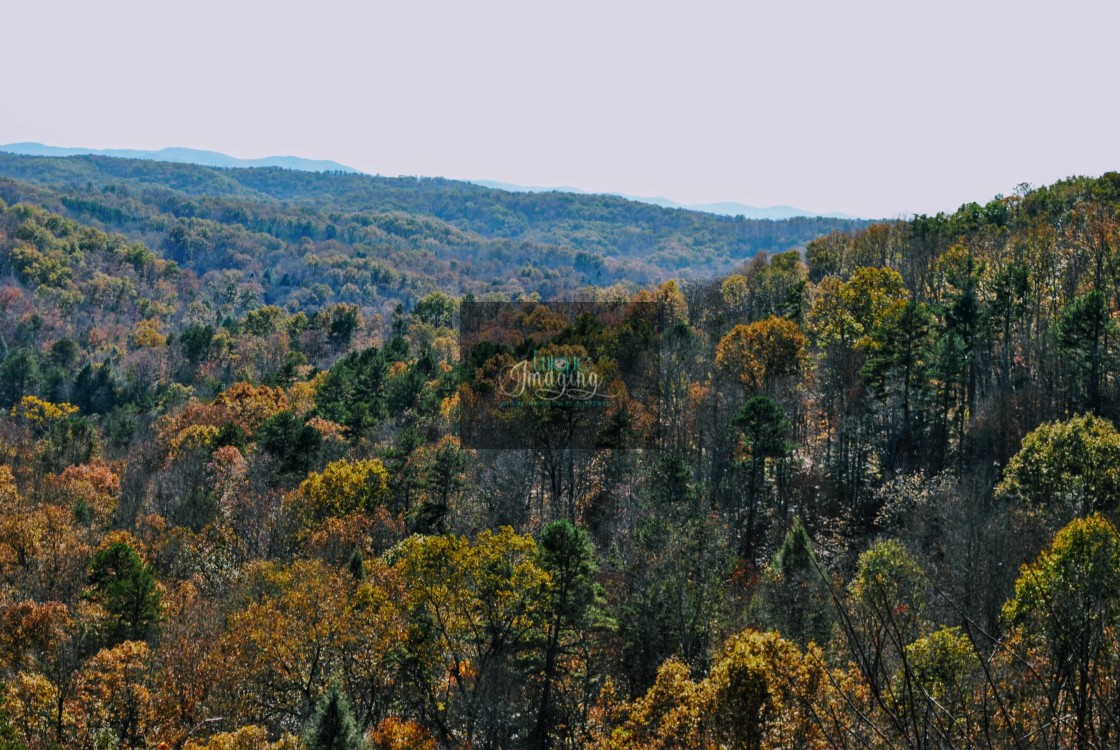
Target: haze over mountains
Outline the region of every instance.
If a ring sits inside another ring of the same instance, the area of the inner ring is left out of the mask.
[[[749,219],[770,219],[777,220],[798,217],[853,219],[863,218],[837,212],[821,213],[786,205],[778,205],[766,207],[758,207],[736,202],[721,202],[697,204],[684,204],[659,196],[655,197],[639,196],[620,193],[605,193],[610,195],[668,208],[674,208],[698,211],[727,216],[742,216]],[[549,192],[553,191],[579,193],[589,193],[579,188],[570,186],[547,187],[541,186],[527,186],[488,180],[473,180],[474,184],[514,192]]]
[[[275,167],[314,172],[336,171],[354,173],[360,170],[329,160],[315,160],[292,156],[272,156],[255,159],[241,159],[218,152],[178,147],[173,147],[156,150],[114,149],[97,149],[81,147],[58,147],[32,142],[0,145],[0,151],[22,155],[56,157],[94,155],[189,164],[225,168]]]
[[[97,149],[82,147],[59,147],[33,142],[20,142],[0,146],[0,151],[21,155],[59,157],[94,155],[188,164],[224,168],[275,167],[312,172],[331,172],[362,173],[361,170],[330,160],[318,160],[292,156],[272,156],[254,159],[242,159],[218,152],[180,147],[173,147],[155,150],[121,149]],[[736,202],[720,202],[700,204],[683,204],[664,197],[649,197],[610,192],[603,194],[668,208],[691,210],[725,216],[742,216],[749,219],[769,219],[778,220],[799,217],[848,219],[862,218],[840,213],[822,213],[786,205],[758,207]],[[529,186],[490,180],[470,180],[473,184],[514,193],[563,192],[581,194],[598,194],[577,187],[567,186]]]

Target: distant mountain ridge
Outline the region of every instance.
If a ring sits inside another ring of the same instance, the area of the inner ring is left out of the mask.
[[[71,148],[53,146],[32,142],[0,145],[0,151],[21,155],[55,157],[94,155],[189,164],[225,168],[276,167],[311,172],[333,172],[360,173],[357,169],[329,160],[315,160],[292,156],[272,156],[254,159],[241,159],[217,152],[179,147],[174,147],[155,150]]]
[[[97,155],[50,157],[0,153],[0,201],[8,206],[24,203],[107,232],[119,232],[184,268],[208,285],[230,271],[252,287],[247,293],[262,303],[313,311],[322,300],[354,304],[390,318],[397,303],[407,307],[429,292],[495,294],[506,300],[539,293],[542,299],[561,299],[617,284],[647,287],[668,280],[708,279],[741,268],[759,253],[775,254],[803,248],[822,234],[857,231],[868,222],[804,217],[781,220],[756,220],[658,206],[609,195],[562,192],[511,192],[444,178],[388,177],[359,173],[315,172],[278,168],[228,168]],[[7,274],[12,266],[3,252],[4,232],[0,230],[0,272]]]
[[[778,220],[799,217],[848,219],[849,220],[862,218],[838,212],[820,213],[785,205],[779,205],[767,207],[757,207],[735,202],[721,202],[701,204],[684,204],[662,197],[647,197],[618,193],[604,193],[604,194],[668,208],[685,209],[726,216],[742,216],[749,219],[767,219]],[[569,186],[546,187],[540,186],[527,186],[488,180],[472,180],[473,183],[485,187],[513,192],[550,192],[554,191],[589,194],[589,191]]]
[[[33,142],[20,142],[0,146],[0,152],[29,156],[58,157],[93,155],[199,165],[211,167],[228,168],[276,167],[309,172],[338,172],[365,174],[360,170],[329,160],[316,160],[293,156],[272,156],[254,159],[242,159],[218,152],[181,147],[172,147],[155,150],[117,149],[97,149],[81,147],[59,147]],[[800,217],[857,220],[861,218],[842,213],[820,213],[786,205],[757,207],[735,202],[721,202],[702,204],[684,204],[662,197],[635,196],[616,192],[598,193],[571,186],[528,186],[489,180],[468,180],[472,184],[513,193],[535,193],[558,192],[588,195],[603,194],[667,208],[692,210],[723,216],[778,220]]]

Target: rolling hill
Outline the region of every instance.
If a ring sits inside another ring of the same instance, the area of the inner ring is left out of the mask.
[[[439,288],[451,293],[539,294],[546,298],[575,293],[582,287],[657,283],[671,277],[698,278],[732,270],[760,252],[779,252],[799,247],[828,231],[858,229],[862,222],[814,218],[762,221],[663,208],[611,196],[564,193],[512,193],[441,178],[381,177],[354,173],[297,171],[272,167],[228,168],[89,155],[62,158],[0,154],[0,198],[10,204],[24,202],[143,244],[203,280],[231,273],[256,290],[260,301],[303,310],[329,301],[353,303],[368,311],[387,312]]]

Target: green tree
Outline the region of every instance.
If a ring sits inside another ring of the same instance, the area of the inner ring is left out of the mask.
[[[429,294],[417,302],[412,313],[422,322],[435,327],[451,327],[456,309],[456,302],[446,295],[439,291]]]
[[[1108,354],[1108,336],[1112,328],[1107,300],[1102,292],[1094,290],[1073,300],[1064,308],[1055,325],[1055,331],[1060,351],[1066,356],[1080,382],[1079,389],[1071,399],[1075,406],[1097,412],[1100,407],[1100,389]]]
[[[364,432],[387,416],[386,397],[385,391],[389,365],[384,351],[373,347],[356,352],[352,352],[334,364],[316,390],[315,401],[317,410],[322,417],[346,425],[352,440],[357,440]]]
[[[95,365],[88,362],[77,372],[73,383],[71,401],[87,414],[107,414],[121,400],[111,367],[104,363]]]
[[[553,731],[557,721],[554,693],[565,664],[571,665],[570,641],[575,640],[590,627],[593,608],[598,589],[592,577],[596,569],[593,550],[586,533],[566,520],[558,520],[545,527],[539,538],[540,565],[550,576],[547,592],[547,619],[544,630],[543,667],[535,725],[530,736],[530,746],[540,748],[553,747]]]
[[[831,605],[809,535],[801,519],[796,516],[763,580],[760,596],[762,615],[768,626],[778,630],[783,637],[804,646],[810,642],[825,643],[830,634],[831,622]]]
[[[308,750],[363,750],[364,744],[361,734],[354,718],[350,703],[337,684],[332,684],[317,705],[303,732],[303,740]]]
[[[703,669],[717,634],[719,620],[724,614],[724,591],[735,553],[729,547],[729,531],[715,513],[709,513],[702,486],[695,484],[687,457],[678,452],[663,453],[646,481],[644,493],[652,500],[634,510],[638,520],[631,545],[619,545],[627,556],[611,565],[622,572],[610,599],[617,599],[618,632],[622,645],[623,674],[632,692],[646,691],[657,677],[659,664],[672,657],[679,657],[694,669]]]
[[[300,416],[291,411],[283,411],[266,420],[256,431],[255,437],[259,446],[279,460],[279,470],[283,473],[305,474],[309,469],[322,442],[322,434],[313,427],[306,424]]]
[[[283,310],[273,305],[266,305],[249,312],[243,322],[243,328],[249,334],[260,337],[265,337],[282,328],[284,316]]]
[[[72,368],[75,364],[80,353],[78,346],[74,340],[68,337],[64,337],[54,342],[49,349],[49,363],[60,368],[67,369]]]
[[[315,321],[327,334],[331,342],[338,350],[343,351],[349,346],[354,333],[361,325],[362,321],[359,309],[355,304],[340,303],[321,309],[315,316]]]
[[[59,471],[70,465],[87,463],[97,452],[97,432],[92,423],[84,417],[71,415],[63,419],[53,420],[47,429],[39,448],[39,458],[43,466],[50,471]]]
[[[216,331],[212,325],[189,325],[182,330],[179,337],[179,346],[184,357],[190,364],[197,364],[208,358],[212,341],[215,337]]]
[[[151,568],[128,542],[116,541],[97,551],[89,563],[88,583],[90,587],[89,598],[103,607],[111,617],[109,632],[110,641],[115,644],[125,640],[143,640],[156,628],[162,616],[160,587]]]
[[[1015,343],[1012,333],[1018,333],[1029,313],[1029,302],[1033,290],[1029,267],[1021,263],[1014,263],[998,271],[991,284],[992,296],[987,315],[1000,335],[1000,383],[1005,388],[1009,387],[1015,356]]]
[[[1119,696],[1115,687],[1120,673],[1117,655],[1120,620],[1120,536],[1113,525],[1099,514],[1077,519],[1058,532],[1050,549],[1042,553],[1033,564],[1024,567],[1015,586],[1015,593],[1004,609],[1005,618],[1018,629],[1029,659],[1031,653],[1042,653],[1046,663],[1034,672],[1049,681],[1047,692],[1057,715],[1072,713],[1074,720],[1073,745],[1079,748],[1114,746],[1120,738],[1120,718],[1113,709]]]
[[[9,407],[18,402],[25,395],[34,392],[37,386],[39,377],[39,370],[37,361],[32,352],[27,349],[17,349],[4,358],[0,367],[0,407]]]
[[[885,405],[888,425],[887,467],[893,470],[900,461],[903,469],[909,468],[906,459],[919,450],[921,419],[915,419],[915,406],[924,402],[932,344],[930,335],[933,322],[932,314],[926,306],[917,302],[909,301],[892,308],[885,314],[880,324],[863,343],[866,354],[863,375]]]
[[[740,553],[745,559],[749,559],[753,548],[759,502],[766,476],[766,460],[780,459],[788,456],[793,447],[790,425],[780,405],[768,396],[755,396],[746,402],[734,416],[733,425],[739,436],[742,454],[741,461],[747,468],[746,494],[746,519],[742,526],[742,536],[740,542]]]
[[[983,734],[983,713],[976,711],[975,691],[980,682],[981,663],[971,641],[957,628],[943,627],[906,646],[903,659],[895,673],[887,703],[896,727],[901,727],[911,746],[921,747],[938,746],[969,746],[970,739]]]
[[[415,662],[409,670],[432,721],[447,746],[509,747],[521,731],[529,699],[525,668],[546,617],[550,577],[542,568],[538,548],[532,537],[519,535],[507,526],[497,531],[482,531],[474,542],[458,536],[412,536],[400,544],[394,552],[407,596],[411,632],[410,636]]]
[[[1066,421],[1044,424],[1026,436],[1019,451],[1008,463],[1001,482],[996,489],[996,497],[1019,505],[1022,510],[1065,523],[1075,515],[1085,515],[1097,511],[1107,512],[1115,507],[1120,496],[1120,432],[1107,420],[1087,414]]]
[[[429,451],[425,451],[428,456],[428,462],[423,474],[422,485],[424,492],[423,500],[416,510],[415,519],[416,530],[422,533],[441,533],[445,531],[446,520],[451,508],[452,499],[466,485],[465,472],[469,458],[456,438],[444,437]]]
[[[978,260],[974,254],[965,247],[958,245],[951,248],[937,261],[936,266],[942,278],[944,287],[943,294],[942,315],[946,330],[956,331],[971,349],[980,327],[979,291],[980,279],[984,270],[984,264]]]
[[[924,616],[927,599],[924,595],[926,588],[923,571],[904,546],[897,541],[888,539],[876,543],[859,556],[855,575],[849,587],[849,612],[841,614],[842,625],[858,665],[876,698],[882,700],[891,676],[900,660],[905,659],[905,647],[916,639],[925,620]]]

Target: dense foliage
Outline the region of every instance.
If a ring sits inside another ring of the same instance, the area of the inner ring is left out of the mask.
[[[430,292],[553,296],[620,282],[640,285],[727,271],[759,251],[778,252],[794,248],[830,231],[861,226],[863,222],[815,218],[776,221],[723,217],[693,211],[668,209],[609,196],[565,193],[511,193],[444,179],[301,172],[276,168],[230,169],[91,156],[61,158],[29,157],[0,153],[0,200],[26,202],[147,244],[194,281],[187,303],[197,296],[214,308],[241,314],[262,303],[310,313],[328,304],[355,304],[366,314],[389,313],[398,302],[410,306]],[[32,283],[62,288],[78,269],[59,257],[56,263],[35,269]]]
[[[1105,747],[1120,743],[1120,505],[1120,357],[1120,175],[1076,179],[943,214],[812,239],[803,252],[729,255],[728,274],[678,283],[640,252],[615,256],[652,264],[647,288],[579,286],[581,296],[634,311],[653,304],[660,312],[660,406],[633,424],[600,426],[659,433],[658,449],[573,448],[542,438],[515,450],[472,450],[455,435],[460,403],[509,352],[477,348],[461,363],[454,324],[474,271],[427,279],[384,310],[337,296],[325,243],[337,242],[337,269],[361,268],[360,240],[317,237],[325,216],[339,229],[388,209],[358,206],[403,188],[394,219],[471,235],[469,252],[433,243],[430,258],[488,263],[501,242],[530,248],[469,216],[461,185],[254,170],[247,173],[99,160],[4,159],[0,246],[0,746],[16,748],[454,748]],[[590,332],[615,361],[642,350],[634,325]],[[697,257],[716,258],[738,224],[713,219]],[[480,205],[554,210],[567,199],[479,196]],[[578,211],[617,211],[615,228],[642,224],[626,205],[591,197]],[[284,222],[303,211],[309,224],[286,237],[250,223]],[[436,260],[408,265],[390,253],[376,261],[395,273],[437,269]],[[175,215],[189,201],[197,212],[243,211],[240,221]],[[565,245],[557,212],[537,227],[560,249]],[[191,244],[200,227],[230,244]],[[284,267],[295,245],[308,276]],[[635,232],[649,240],[678,218]],[[559,289],[500,286],[506,294]]]

